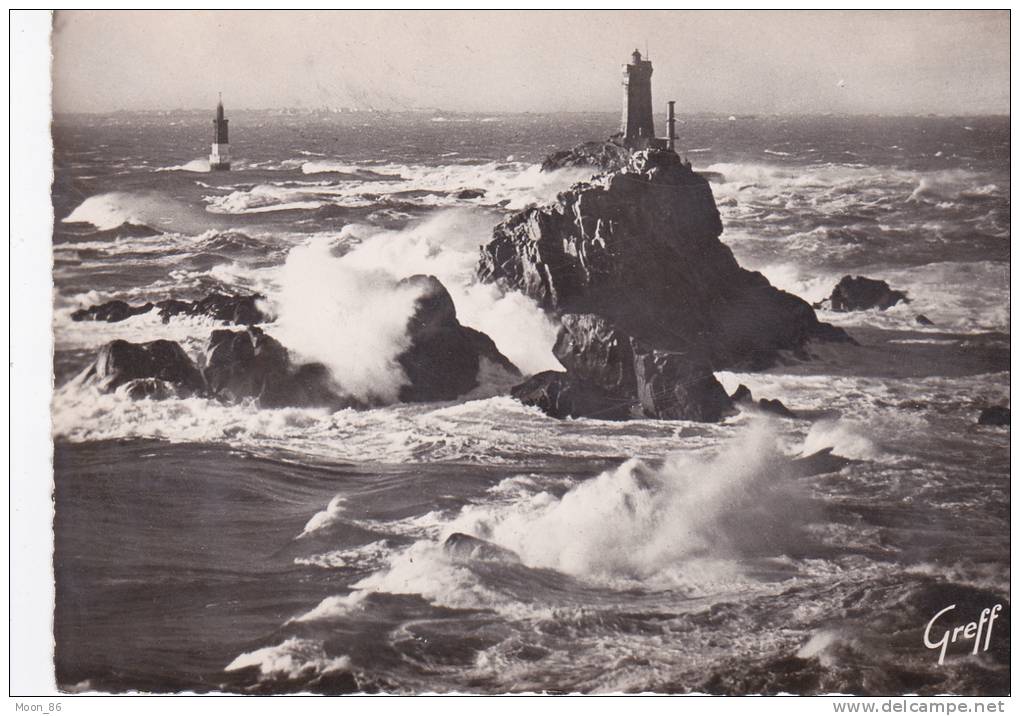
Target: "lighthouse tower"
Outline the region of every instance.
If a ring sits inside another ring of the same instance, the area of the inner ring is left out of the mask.
[[[230,161],[228,135],[228,120],[224,116],[224,110],[221,95],[216,110],[216,116],[213,121],[214,133],[209,161],[211,170],[229,170],[231,165]]]
[[[624,145],[632,149],[642,149],[654,143],[655,136],[651,92],[651,84],[652,66],[650,61],[642,58],[641,54],[636,48],[632,54],[632,62],[624,66],[623,73],[624,100],[621,131],[623,136]]]

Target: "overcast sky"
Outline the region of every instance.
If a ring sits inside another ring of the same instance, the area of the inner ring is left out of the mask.
[[[679,110],[688,112],[1005,113],[1009,111],[1009,14],[1005,11],[941,12],[805,11],[475,12],[228,12],[58,12],[54,22],[54,102],[56,111],[95,111],[210,107],[222,90],[226,106],[236,108],[349,106],[394,109],[425,107],[470,111],[615,111],[620,105],[620,68],[635,47],[649,48],[654,68],[653,95],[657,103],[676,98]]]

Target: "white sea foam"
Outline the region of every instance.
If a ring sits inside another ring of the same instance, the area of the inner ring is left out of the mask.
[[[292,637],[280,644],[241,654],[225,667],[225,671],[235,671],[256,666],[263,677],[296,679],[296,678],[349,670],[351,666],[350,658],[346,656],[333,657],[326,654],[322,641]]]
[[[336,550],[307,557],[294,558],[295,564],[308,565],[334,569],[347,567],[357,569],[378,569],[392,552],[392,546],[388,540],[380,540],[352,548]]]
[[[825,448],[831,448],[833,453],[846,458],[862,460],[874,460],[881,454],[874,442],[867,434],[867,428],[863,424],[845,420],[823,420],[813,424],[803,444],[802,454],[809,455]]]
[[[327,179],[314,185],[279,182],[237,189],[230,194],[205,197],[209,210],[218,213],[247,213],[276,210],[281,207],[308,208],[330,204],[349,207],[363,207],[378,203],[380,196],[403,202],[428,206],[456,206],[466,202],[453,196],[456,192],[467,189],[485,191],[483,199],[468,201],[490,205],[501,204],[510,209],[520,209],[530,204],[547,202],[576,182],[590,179],[593,169],[570,168],[543,173],[539,165],[510,161],[503,163],[434,165],[354,163],[324,159],[301,163],[304,174],[345,174],[357,178]]]
[[[438,605],[456,608],[491,609],[510,617],[529,618],[565,606],[543,587],[543,595],[554,601],[522,600],[516,590],[529,591],[521,575],[493,581],[475,572],[471,563],[447,554],[441,544],[453,532],[470,533],[517,553],[527,568],[551,569],[601,586],[678,589],[692,596],[760,587],[759,583],[742,569],[741,560],[778,555],[804,539],[798,529],[812,519],[812,513],[784,475],[788,462],[766,421],[757,421],[712,454],[673,454],[659,467],[636,459],[577,484],[559,498],[544,490],[540,482],[519,479],[496,490],[504,499],[465,506],[454,519],[434,525],[438,538],[420,539],[411,546],[390,556],[385,567],[356,583],[352,594],[329,598],[298,619],[305,621],[343,617],[371,593],[417,594]]]
[[[558,329],[532,300],[516,292],[506,293],[494,285],[475,282],[474,275],[478,247],[490,233],[495,217],[485,212],[452,209],[396,232],[363,225],[348,225],[341,234],[340,243],[354,247],[340,257],[333,255],[333,241],[318,237],[292,250],[279,276],[280,292],[271,296],[280,319],[274,329],[283,343],[299,353],[330,365],[338,382],[354,395],[392,402],[406,379],[395,358],[409,345],[405,329],[419,292],[397,287],[397,280],[416,274],[435,275],[451,294],[461,323],[488,334],[502,352],[526,374],[560,367],[550,352]],[[343,326],[343,330],[321,330],[323,326]]]
[[[325,510],[314,515],[306,524],[298,538],[303,537],[316,531],[334,524],[341,516],[344,512],[346,499],[342,495],[338,495],[331,499]]]
[[[687,453],[670,456],[660,468],[634,459],[577,486],[558,499],[544,492],[502,514],[481,516],[469,507],[451,529],[471,525],[476,533],[518,553],[526,564],[556,569],[579,577],[671,581],[690,587],[701,580],[732,582],[735,557],[754,549],[765,534],[775,545],[783,541],[795,503],[781,479],[783,458],[768,424],[758,421],[712,457]]]
[[[199,173],[207,173],[211,171],[209,160],[206,157],[192,160],[180,165],[174,165],[157,169],[156,171],[181,171]]]
[[[421,293],[420,287],[400,286],[393,274],[380,269],[364,269],[349,258],[333,256],[331,243],[319,237],[291,250],[278,278],[279,291],[272,297],[278,318],[273,330],[276,337],[301,358],[322,362],[330,369],[336,383],[348,394],[368,403],[396,403],[401,387],[407,384],[407,377],[396,358],[411,345],[406,327]]]
[[[792,293],[810,302],[818,302],[827,297],[844,274],[861,275],[886,281],[894,289],[904,291],[910,300],[884,310],[842,312],[820,311],[819,319],[842,326],[865,325],[888,329],[972,333],[991,331],[1009,332],[1009,268],[1007,264],[993,261],[971,262],[936,262],[903,268],[883,266],[864,266],[852,271],[827,272],[787,262],[757,267],[774,286]],[[933,322],[935,326],[921,326],[915,318],[922,313]]]

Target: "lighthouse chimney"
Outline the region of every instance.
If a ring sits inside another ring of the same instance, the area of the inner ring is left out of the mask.
[[[676,125],[675,112],[675,101],[667,101],[667,127],[668,131],[667,138],[667,149],[670,151],[675,151],[675,142],[677,138],[675,126]]]
[[[211,170],[229,170],[231,165],[229,151],[228,128],[228,120],[224,116],[224,110],[222,102],[221,94],[216,110],[216,115],[213,121],[214,133],[209,161]]]

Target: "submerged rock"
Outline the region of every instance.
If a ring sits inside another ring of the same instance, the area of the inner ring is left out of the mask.
[[[450,556],[459,561],[491,561],[512,564],[520,563],[520,558],[515,552],[485,540],[462,533],[457,532],[450,535],[443,544],[443,550]]]
[[[837,472],[853,462],[853,460],[832,453],[834,448],[827,447],[808,455],[793,460],[792,465],[794,474],[801,476],[810,476]]]
[[[845,312],[874,309],[885,310],[900,302],[909,302],[907,295],[903,292],[892,289],[886,281],[871,279],[866,277],[845,275],[834,288],[829,298],[821,303],[828,303],[830,310],[837,312]]]
[[[122,340],[115,340],[101,347],[94,362],[81,373],[80,378],[83,382],[94,384],[103,392],[111,392],[130,382],[151,379],[162,382],[165,386],[158,386],[154,383],[140,383],[128,390],[132,397],[147,397],[161,391],[165,393],[171,388],[183,395],[203,392],[204,383],[201,373],[179,344],[173,341],[161,340],[138,344]]]
[[[773,364],[780,350],[799,350],[811,339],[850,340],[843,331],[818,321],[809,303],[773,287],[760,273],[743,270],[719,237],[723,229],[709,184],[672,152],[649,150],[634,154],[627,168],[560,194],[555,205],[518,211],[495,228],[490,242],[482,248],[477,272],[480,279],[524,292],[552,313],[594,313],[607,319],[620,330],[656,349],[701,355],[716,369],[739,367],[760,368]]]
[[[1010,409],[1003,406],[992,406],[981,411],[978,420],[978,424],[982,425],[1001,426],[1010,426]]]
[[[452,298],[440,281],[433,276],[415,275],[402,280],[399,285],[411,285],[422,291],[406,327],[412,345],[396,358],[408,377],[408,384],[400,389],[399,397],[402,402],[422,402],[452,400],[470,392],[479,386],[479,371],[483,361],[488,361],[494,369],[507,375],[510,381],[520,378],[520,371],[496,347],[493,341],[485,334],[459,324]]]
[[[929,318],[922,314],[918,314],[915,318],[916,323],[920,325],[929,326],[933,326],[935,325]]]
[[[121,300],[116,300],[78,310],[71,314],[72,321],[97,321],[116,322],[156,309],[165,324],[173,317],[181,315],[194,316],[208,316],[221,321],[238,325],[252,325],[270,321],[271,317],[264,313],[257,305],[266,297],[258,294],[243,296],[230,296],[217,293],[213,293],[198,301],[186,301],[175,299],[168,299],[157,302],[133,306]]]
[[[484,197],[486,193],[485,190],[477,189],[462,189],[454,194],[455,198],[464,200],[480,198]]]

